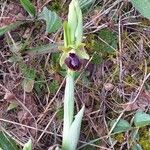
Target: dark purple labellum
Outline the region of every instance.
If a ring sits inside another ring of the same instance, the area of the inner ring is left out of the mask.
[[[65,63],[69,69],[76,71],[80,70],[81,66],[81,63],[77,55],[73,53],[69,53],[69,57],[68,57],[65,59]]]

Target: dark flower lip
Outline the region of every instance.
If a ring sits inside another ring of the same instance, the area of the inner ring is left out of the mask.
[[[75,53],[69,53],[69,56],[65,59],[65,63],[69,69],[76,71],[79,71],[81,67],[81,61]]]

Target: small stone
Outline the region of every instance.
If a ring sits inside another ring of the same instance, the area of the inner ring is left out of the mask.
[[[112,83],[105,83],[104,86],[105,90],[108,91],[109,91],[113,90],[114,86]]]

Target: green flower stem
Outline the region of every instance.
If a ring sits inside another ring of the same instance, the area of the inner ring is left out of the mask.
[[[64,119],[63,134],[62,149],[63,150],[70,150],[67,147],[69,142],[68,139],[70,128],[71,125],[73,121],[74,113],[74,71],[72,71],[68,69],[67,75],[66,78],[66,85],[65,89],[64,102]]]

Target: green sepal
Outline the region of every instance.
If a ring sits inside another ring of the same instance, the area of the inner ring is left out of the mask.
[[[87,59],[88,60],[90,58],[87,52],[83,49],[83,50],[78,49],[77,48],[76,53],[79,57],[79,58],[83,59]]]
[[[74,44],[76,43],[74,43],[75,41],[75,34],[78,23],[77,13],[76,10],[75,6],[75,2],[76,1],[72,0],[69,6],[68,21],[68,25],[70,29],[70,33],[71,43]]]
[[[66,20],[63,25],[64,33],[64,47],[67,48],[69,44],[70,45],[71,44],[70,31],[68,24],[68,22]]]
[[[83,36],[83,20],[82,22],[83,18],[82,20],[82,14],[78,0],[75,0],[74,5],[76,6],[74,6],[76,11],[77,19],[77,25],[75,33],[75,45],[77,46],[82,42]]]
[[[78,45],[77,49],[75,51],[78,56],[82,59],[87,59],[88,60],[90,58],[87,52],[86,52],[84,48],[85,44],[84,43],[80,43],[80,45]]]
[[[64,64],[64,62],[68,55],[68,53],[64,53],[66,52],[62,53],[61,57],[60,58],[60,66],[62,67]]]

